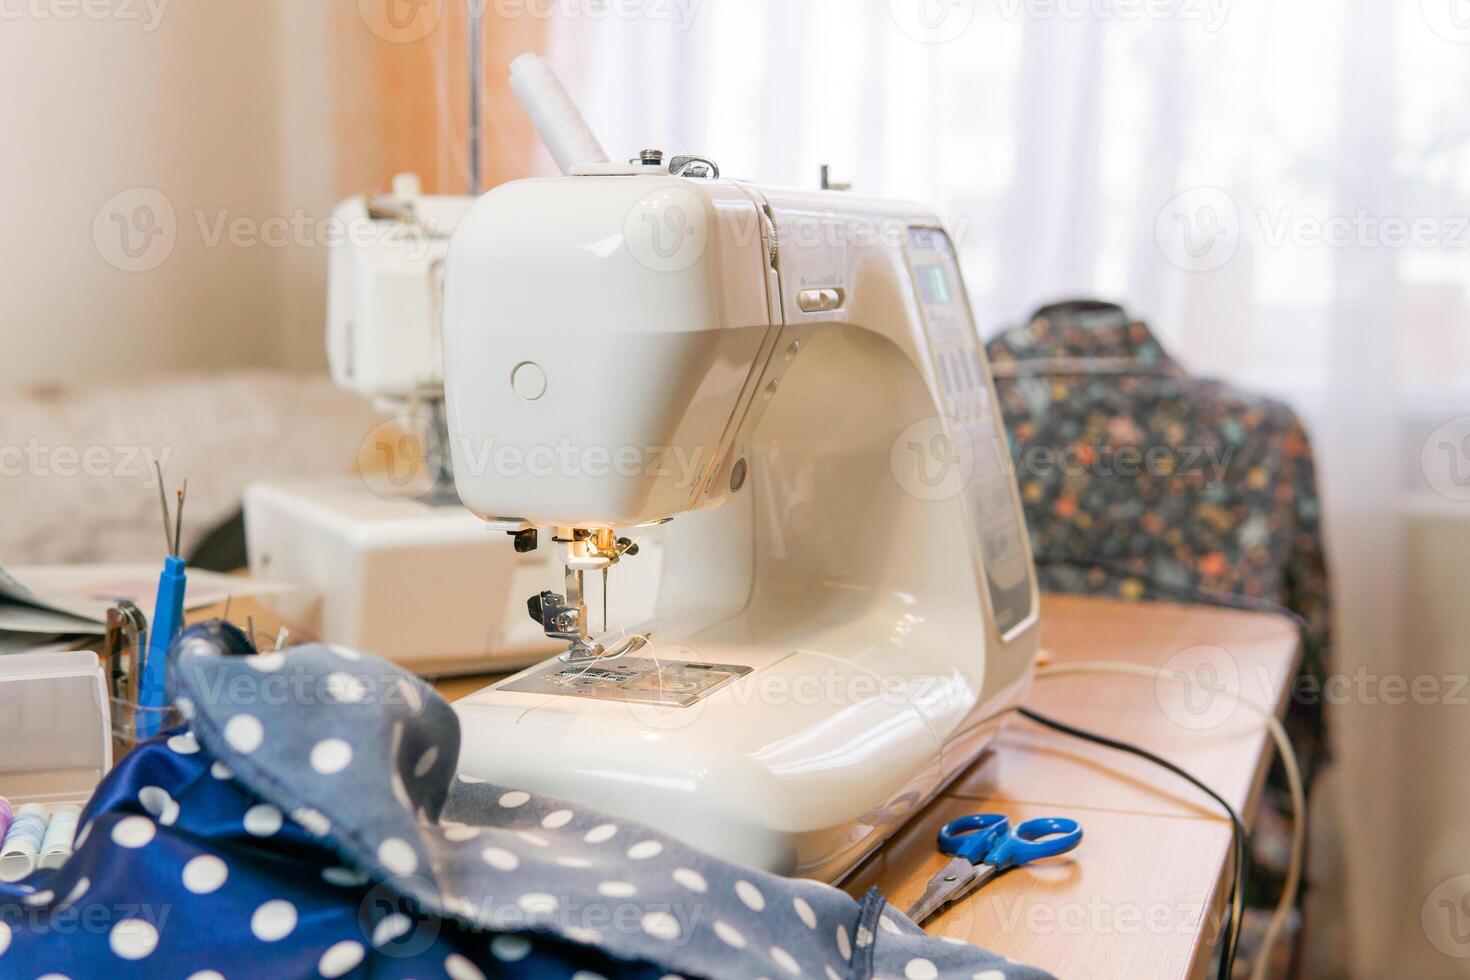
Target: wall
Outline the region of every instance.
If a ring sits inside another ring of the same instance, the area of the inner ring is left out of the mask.
[[[0,383],[34,382],[163,368],[274,363],[281,350],[273,290],[278,257],[266,251],[210,248],[197,229],[196,214],[265,214],[276,208],[278,195],[275,6],[207,0],[162,5],[101,5],[113,16],[93,20],[65,1],[0,3],[0,132],[6,133],[0,199],[7,226],[0,248],[6,295],[0,325],[8,355],[0,360]],[[137,228],[163,229],[148,250],[129,258],[112,215],[135,224],[129,229],[136,246],[148,241]]]
[[[237,367],[321,368],[328,217],[335,202],[351,193],[386,187],[394,171],[418,170],[429,189],[464,190],[465,40],[462,5],[439,0],[417,10],[431,19],[397,28],[383,16],[392,0],[0,0],[0,207],[7,219],[0,252],[5,298],[0,310],[0,386],[95,380],[111,374]],[[530,133],[500,82],[511,56],[540,44],[544,23],[525,17],[487,25],[487,180],[533,172]]]

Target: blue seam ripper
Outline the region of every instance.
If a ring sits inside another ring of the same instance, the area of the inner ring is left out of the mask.
[[[158,474],[160,501],[162,506],[168,550],[160,577],[153,618],[149,628],[136,723],[136,734],[139,741],[152,737],[161,727],[167,699],[166,692],[167,651],[174,638],[182,630],[184,598],[186,587],[186,563],[179,553],[183,506],[186,498],[187,479],[178,494],[178,501],[171,535],[168,504],[163,490],[161,468]]]

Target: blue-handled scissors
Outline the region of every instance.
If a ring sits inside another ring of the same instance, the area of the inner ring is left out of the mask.
[[[944,906],[961,898],[999,874],[1038,859],[1060,855],[1076,848],[1083,836],[1081,827],[1074,819],[1045,817],[1028,820],[1012,829],[1009,818],[1001,814],[987,813],[962,817],[945,825],[938,833],[938,850],[953,858],[929,881],[924,893],[908,910],[908,917],[919,925]]]

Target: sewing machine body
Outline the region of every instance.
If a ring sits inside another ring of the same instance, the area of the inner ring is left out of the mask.
[[[468,195],[424,195],[415,175],[398,175],[389,195],[355,195],[336,206],[332,218],[340,237],[329,251],[326,347],[331,374],[337,386],[377,401],[395,404],[443,390],[442,317],[443,263],[452,233],[475,199]]]
[[[448,255],[445,329],[448,414],[459,495],[472,511],[505,527],[539,527],[560,540],[570,571],[584,556],[572,538],[606,527],[628,532],[668,518],[656,614],[600,639],[611,650],[624,631],[648,638],[647,647],[621,657],[571,665],[554,659],[460,701],[463,774],[567,798],[658,827],[720,856],[784,873],[835,880],[972,760],[1028,685],[1036,643],[1037,598],[1026,535],[987,367],[948,235],[926,208],[832,193],[780,192],[729,181],[669,177],[667,169],[603,166],[590,175],[512,182],[483,197],[465,218]],[[569,446],[577,469],[526,465],[554,446]]]

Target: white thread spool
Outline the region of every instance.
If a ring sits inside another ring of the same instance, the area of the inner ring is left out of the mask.
[[[76,834],[80,812],[80,807],[73,805],[61,806],[53,813],[47,826],[41,846],[40,867],[50,869],[61,868],[73,853]]]
[[[17,811],[0,847],[0,881],[14,882],[26,877],[35,870],[45,834],[47,823],[47,812],[44,806],[33,803],[24,805]]]
[[[608,157],[549,63],[538,54],[527,52],[510,63],[510,83],[513,91],[531,119],[542,141],[563,173],[569,173],[578,165],[608,162]]]

